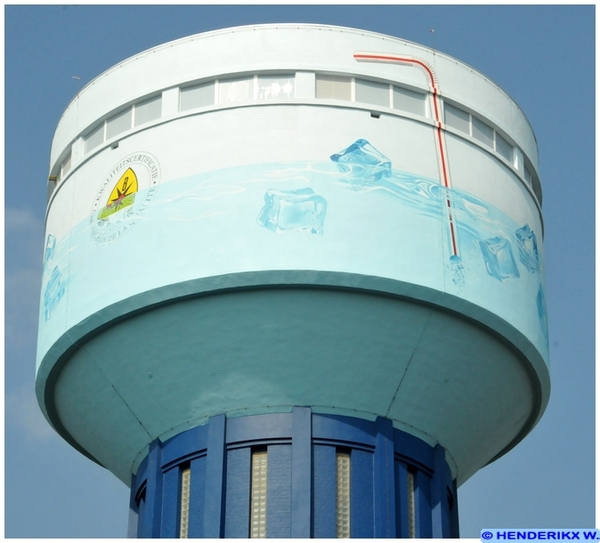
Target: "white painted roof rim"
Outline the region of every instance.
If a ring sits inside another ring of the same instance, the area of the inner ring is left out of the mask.
[[[535,168],[539,172],[539,150],[537,138],[532,125],[524,111],[512,97],[511,95],[486,75],[463,61],[439,51],[415,42],[398,37],[369,30],[341,26],[312,23],[268,23],[228,27],[200,33],[180,38],[172,41],[166,42],[140,52],[115,64],[88,82],[70,101],[64,110],[57,125],[61,123],[65,113],[71,108],[78,98],[90,87],[103,77],[131,62],[151,53],[189,42],[206,39],[221,35],[260,30],[288,29],[326,31],[354,34],[379,38],[383,41],[389,41],[408,45],[423,52],[425,56],[433,55],[451,62],[459,64],[468,69],[491,84],[511,102],[520,112],[528,126],[536,149],[537,161]]]
[[[71,100],[65,109],[68,109],[73,101],[97,80],[103,77],[112,71],[147,54],[179,44],[200,39],[205,39],[224,34],[238,32],[246,32],[261,29],[275,29],[279,28],[294,29],[308,29],[336,31],[378,37],[384,40],[390,40],[408,44],[429,54],[433,54],[462,65],[469,68],[493,84],[521,109],[511,96],[489,77],[470,65],[456,58],[418,43],[398,37],[367,30],[348,27],[310,23],[271,23],[267,24],[258,24],[224,28],[192,35],[158,45],[140,52],[119,62],[106,70],[87,83]]]

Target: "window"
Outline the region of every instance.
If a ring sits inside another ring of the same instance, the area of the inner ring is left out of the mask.
[[[356,79],[355,84],[355,102],[362,102],[381,106],[390,107],[390,85],[364,80]]]
[[[69,153],[63,162],[61,168],[61,174],[60,176],[62,180],[64,177],[68,172],[71,168],[71,153]]]
[[[251,481],[251,496],[250,535],[251,538],[266,538],[266,518],[267,496],[267,450],[260,450],[252,452]]]
[[[447,125],[460,131],[470,135],[470,115],[465,111],[459,109],[447,103],[444,104],[445,122]]]
[[[504,158],[510,163],[512,164],[513,160],[513,148],[511,144],[506,140],[496,131],[496,151]]]
[[[344,452],[338,451],[336,454],[336,519],[336,538],[350,538],[350,456],[349,452]]]
[[[257,99],[286,99],[294,97],[294,75],[266,75],[257,77]]]
[[[128,109],[118,114],[111,118],[107,120],[106,139],[110,139],[123,132],[130,129],[132,125],[132,109],[128,107]]]
[[[195,86],[181,89],[180,94],[180,111],[182,111],[214,105],[215,101],[215,97],[214,82],[210,82]]]
[[[84,153],[88,153],[106,140],[113,138],[122,133],[129,130],[134,126],[138,126],[161,117],[162,96],[160,95],[134,105],[104,121],[86,136],[83,137],[84,143]]]
[[[84,147],[86,153],[92,150],[101,144],[104,140],[104,122],[86,136],[84,138]]]
[[[181,471],[181,482],[180,505],[180,523],[179,538],[188,538],[189,517],[190,503],[190,487],[191,471],[188,463]]]
[[[519,172],[524,173],[524,156],[522,152],[518,147],[514,147],[513,150],[513,164],[514,168],[518,170]]]
[[[350,101],[352,99],[351,86],[351,77],[316,75],[316,98],[322,98],[342,100]]]
[[[249,100],[253,98],[254,83],[253,78],[238,78],[240,79],[235,79],[220,81],[218,83],[218,104],[224,104]]]
[[[414,472],[409,468],[407,471],[407,478],[408,486],[407,490],[408,494],[408,538],[416,538],[416,525],[415,518],[416,520],[415,507],[415,493],[414,476]]]
[[[393,108],[416,114],[421,116],[425,116],[425,101],[426,95],[406,89],[393,86]]]
[[[472,116],[472,125],[473,137],[488,146],[492,148],[494,147],[494,130],[486,124],[481,121],[475,117]]]
[[[525,179],[527,183],[531,186],[532,186],[532,175],[530,171],[525,167]]]
[[[162,104],[161,96],[159,96],[146,101],[145,101],[134,106],[134,126],[139,126],[161,117],[161,102]]]

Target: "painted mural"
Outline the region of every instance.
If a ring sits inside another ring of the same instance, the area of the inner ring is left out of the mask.
[[[442,186],[439,181],[395,168],[389,159],[365,138],[319,161],[257,164],[208,172],[158,184],[158,161],[146,153],[137,153],[120,162],[103,182],[92,205],[92,214],[59,241],[48,231],[44,265],[42,318],[49,341],[60,332],[58,324],[53,333],[51,323],[64,301],[68,286],[69,303],[80,304],[78,311],[69,310],[70,318],[81,319],[96,309],[94,305],[111,303],[165,284],[228,273],[272,269],[338,269],[369,275],[377,275],[413,282],[460,296],[499,314],[525,333],[547,359],[547,328],[542,266],[536,236],[530,224],[518,224],[495,206],[463,191]],[[106,255],[137,280],[108,283],[104,280]],[[523,299],[529,299],[535,315],[522,315]],[[90,296],[90,285],[102,285],[107,291]],[[450,240],[450,225],[456,233],[456,240]]]

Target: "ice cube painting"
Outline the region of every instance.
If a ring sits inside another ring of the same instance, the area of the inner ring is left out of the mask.
[[[363,187],[374,183],[392,175],[391,165],[391,161],[376,149],[365,139],[359,139],[344,150],[330,157],[337,165],[340,171],[348,176],[353,189],[358,190]]]
[[[539,271],[539,258],[536,238],[535,233],[531,230],[530,226],[527,224],[516,231],[516,238],[518,245],[518,252],[521,263],[526,267],[529,272],[534,273]]]
[[[519,228],[511,227],[509,218],[488,203],[478,199],[472,195],[453,189],[441,187],[438,181],[425,179],[393,170],[391,161],[365,139],[359,139],[343,150],[331,156],[344,180],[357,192],[365,187],[384,190],[415,210],[420,214],[441,219],[443,206],[450,200],[453,210],[453,219],[466,242],[474,238],[479,247],[483,264],[488,275],[502,282],[521,277],[515,258],[515,251],[526,270],[532,273],[539,272],[539,258],[536,238],[528,223]],[[453,280],[456,284],[464,284],[464,266],[459,255],[452,254],[449,269],[454,275]]]
[[[58,267],[54,267],[50,278],[45,287],[43,297],[44,318],[47,322],[51,318],[54,310],[59,302],[65,294],[65,288],[64,281]]]
[[[520,276],[512,251],[510,243],[507,239],[498,236],[493,238],[480,241],[480,245],[486,268],[489,275],[503,282],[512,278],[517,278]]]
[[[268,190],[264,196],[265,203],[257,220],[260,225],[274,232],[291,231],[308,232],[322,236],[324,229],[324,221],[327,208],[327,202],[310,188],[303,188],[295,190],[286,191]]]
[[[44,263],[51,259],[55,251],[56,245],[56,237],[50,234],[47,238],[44,254]]]

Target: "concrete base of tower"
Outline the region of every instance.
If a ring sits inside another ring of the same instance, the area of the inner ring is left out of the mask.
[[[207,424],[184,432],[163,443],[156,439],[132,480],[131,493],[130,535],[141,537],[206,537],[211,538],[286,537],[290,538],[369,537],[459,537],[456,486],[441,446],[432,447],[421,440],[393,427],[391,419],[380,417],[373,421],[353,417],[312,413],[309,407],[293,407],[292,412],[228,418],[224,414],[211,417]]]

